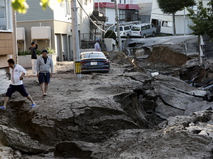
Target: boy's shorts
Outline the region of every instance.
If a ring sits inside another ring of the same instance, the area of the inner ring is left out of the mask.
[[[6,95],[7,97],[11,97],[14,92],[18,91],[22,96],[27,97],[28,95],[28,94],[25,89],[24,85],[12,85],[10,84],[8,89],[7,90]]]

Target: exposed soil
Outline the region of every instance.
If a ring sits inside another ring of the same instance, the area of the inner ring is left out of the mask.
[[[128,159],[132,158],[145,159],[156,159],[160,158],[171,159],[177,158],[204,159],[208,159],[212,158],[212,136],[212,125],[213,121],[212,112],[213,104],[204,100],[202,97],[197,97],[189,92],[198,90],[183,81],[189,81],[196,77],[195,83],[206,83],[212,76],[212,70],[203,68],[199,66],[187,68],[183,66],[189,58],[187,56],[165,47],[160,46],[153,49],[149,58],[142,60],[136,60],[131,57],[127,57],[122,53],[116,53],[108,54],[112,62],[110,73],[100,73],[82,74],[81,79],[77,79],[74,74],[72,62],[59,62],[51,79],[46,97],[42,97],[40,88],[37,77],[32,77],[30,68],[24,80],[25,88],[38,105],[34,108],[30,108],[30,102],[16,93],[11,98],[6,111],[0,111],[0,143],[2,147],[0,145],[0,158],[14,158],[39,159],[44,158],[51,159],[55,158],[110,159]],[[158,71],[161,75],[154,77],[150,76],[150,72]],[[1,96],[1,103],[2,105],[3,96]]]

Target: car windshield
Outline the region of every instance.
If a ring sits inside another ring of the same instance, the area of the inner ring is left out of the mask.
[[[140,27],[136,26],[132,26],[131,30],[134,31],[140,31]]]
[[[124,29],[125,30],[130,30],[130,27],[129,26],[125,26]]]
[[[81,54],[81,59],[88,58],[105,58],[105,55],[101,53],[87,53],[85,54]]]

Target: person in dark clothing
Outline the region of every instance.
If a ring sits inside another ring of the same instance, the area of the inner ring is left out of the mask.
[[[37,55],[36,50],[38,47],[38,46],[35,42],[31,42],[31,47],[29,49],[31,53],[32,68],[32,73],[33,75],[37,75],[37,69],[36,71],[37,65]]]

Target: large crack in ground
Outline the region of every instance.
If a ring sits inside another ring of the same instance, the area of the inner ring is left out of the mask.
[[[24,101],[13,101],[9,104],[6,116],[10,122],[7,126],[11,128],[15,128],[21,132],[28,134],[32,139],[44,144],[51,146],[58,144],[58,142],[63,141],[73,141],[77,140],[91,142],[99,142],[103,141],[107,139],[118,130],[129,129],[148,129],[152,128],[162,121],[162,120],[154,114],[155,104],[156,97],[149,91],[150,86],[144,85],[145,89],[130,90],[133,93],[120,93],[120,95],[116,95],[112,98],[105,97],[103,100],[94,98],[88,100],[82,101],[77,101],[70,104],[70,109],[73,116],[69,117],[65,117],[60,120],[55,119],[41,114],[36,111],[26,107],[27,103],[23,100]],[[117,90],[117,92],[125,92],[125,88],[119,87],[115,88],[112,92],[116,93],[114,90]],[[101,87],[100,87],[99,90],[106,89]],[[61,113],[65,110],[62,108]],[[70,110],[66,108],[65,111]],[[113,98],[114,102],[111,101]],[[15,95],[14,99],[15,97],[19,95]]]
[[[207,102],[205,106],[204,99],[196,97],[189,93],[189,90],[194,88],[184,82],[184,81],[193,79],[196,72],[204,72],[196,82],[204,82],[203,78],[207,79],[211,77],[211,70],[205,70],[202,68],[181,68],[170,67],[169,75],[179,76],[180,79],[162,75],[162,72],[166,72],[168,65],[158,68],[159,64],[154,67],[147,65],[146,69],[147,75],[142,68],[147,62],[141,64],[140,61],[123,58],[123,54],[119,54],[119,59],[114,59],[123,65],[112,64],[111,72],[108,74],[91,74],[86,75],[80,80],[76,80],[70,75],[70,71],[59,71],[52,80],[53,85],[50,84],[50,91],[47,98],[41,99],[39,92],[39,84],[35,82],[36,78],[30,77],[26,83],[26,88],[30,90],[37,102],[38,106],[34,109],[29,108],[29,103],[15,95],[9,104],[6,112],[1,112],[1,124],[0,131],[2,141],[7,145],[26,154],[49,154],[54,152],[53,156],[62,157],[93,158],[132,158],[130,157],[151,156],[152,159],[174,157],[184,158],[200,153],[198,158],[202,155],[207,158],[212,157],[212,151],[211,147],[212,143],[211,136],[212,115],[211,112],[212,104]],[[199,106],[197,110],[202,110],[209,109],[206,113],[200,114],[186,109],[191,106],[196,107]],[[152,77],[149,73],[157,70],[161,70],[159,77]],[[156,56],[159,54],[157,49],[165,50],[165,48],[160,47],[155,49]],[[18,141],[10,135],[18,134]],[[186,111],[193,116],[183,116]],[[182,61],[186,60],[186,56],[182,56]],[[209,145],[201,149],[198,146]],[[192,146],[186,142],[194,142]],[[191,154],[182,155],[182,152]],[[168,48],[165,55],[168,56]],[[28,143],[36,143],[31,145]]]
[[[43,114],[29,108],[26,109],[26,103],[23,101],[15,101],[11,102],[6,116],[10,121],[7,126],[12,128],[14,127],[18,130],[27,134],[34,140],[38,141],[43,144],[55,147],[56,145],[60,148],[59,143],[63,142],[82,141],[94,143],[98,142],[99,143],[104,141],[111,137],[115,133],[120,130],[131,129],[150,129],[157,128],[160,123],[166,119],[160,117],[156,112],[156,107],[158,107],[159,99],[163,100],[159,94],[155,92],[156,80],[141,80],[139,76],[129,76],[125,75],[123,76],[119,76],[141,83],[138,88],[126,91],[129,87],[117,85],[117,88],[113,85],[107,89],[107,85],[105,86],[96,87],[95,90],[101,92],[105,92],[102,90],[106,90],[104,99],[91,98],[83,100],[79,100],[71,102],[67,100],[67,107],[62,107],[54,113],[59,116],[70,110],[71,115],[65,116],[59,119]],[[107,96],[112,93],[116,93],[112,97]],[[171,106],[164,101],[164,105]],[[54,148],[50,149],[52,152]]]
[[[114,101],[119,104],[122,109],[118,108],[114,109],[113,103],[109,103],[107,104],[106,100],[112,100],[108,99],[102,101],[99,99],[91,99],[88,101],[80,102],[76,102],[71,105],[70,108],[72,110],[73,116],[60,120],[52,119],[46,116],[39,114],[32,110],[26,109],[24,101],[16,102],[11,103],[10,108],[8,111],[8,117],[11,116],[10,121],[8,126],[17,128],[20,131],[24,132],[30,136],[31,138],[47,145],[56,144],[61,141],[69,141],[78,140],[90,142],[99,142],[105,140],[118,130],[127,129],[134,129],[139,128],[143,129],[152,128],[158,124],[162,121],[159,117],[155,115],[155,102],[157,98],[149,90],[150,86],[145,85],[143,89],[132,90],[132,93],[124,93],[117,95],[113,97]],[[108,107],[110,108],[98,107],[100,105],[112,105]],[[119,87],[120,90],[117,92],[122,92],[123,88]],[[78,109],[76,114],[74,109],[77,109]],[[80,108],[83,110],[79,113]],[[92,104],[90,105],[87,104],[92,102]],[[38,119],[40,122],[36,123]],[[74,108],[73,104],[77,107]]]

